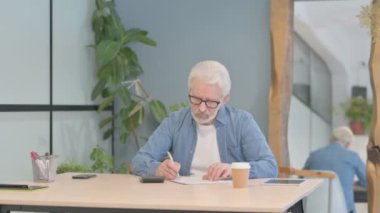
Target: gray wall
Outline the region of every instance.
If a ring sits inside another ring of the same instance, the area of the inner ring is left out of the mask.
[[[270,63],[269,0],[124,0],[116,2],[119,14],[127,28],[136,27],[147,30],[158,43],[158,47],[150,47],[139,44],[134,46],[145,72],[142,77],[144,84],[151,95],[163,101],[168,105],[186,100],[187,90],[186,81],[189,70],[196,62],[207,59],[219,60],[227,66],[231,73],[232,83],[231,104],[252,112],[265,134],[267,129],[267,102],[271,67]],[[1,42],[0,56],[2,56],[0,86],[0,104],[49,104],[49,96],[49,0],[42,0],[31,3],[27,0],[17,0],[11,1],[1,0],[0,14],[4,40]],[[90,28],[91,15],[94,8],[94,0],[79,1],[73,0],[60,1],[53,1],[53,104],[95,105],[89,98],[95,81],[94,53],[88,45],[93,43],[93,35]],[[31,180],[30,150],[34,150],[41,154],[49,150],[49,112],[0,112],[0,148],[3,152],[1,167],[4,174],[0,177],[1,181]],[[93,147],[98,144],[109,150],[110,143],[102,140],[97,124],[100,118],[94,111],[87,112],[53,112],[53,153],[60,155],[59,162],[73,161],[90,165],[89,154]],[[117,163],[124,161],[129,162],[137,148],[131,143],[126,145],[116,142]],[[157,125],[149,122],[150,126],[142,130],[147,136]],[[15,159],[14,155],[19,157],[10,164],[3,159]]]
[[[271,75],[270,28],[270,1],[262,0],[133,0],[116,1],[118,12],[126,28],[136,27],[149,31],[149,35],[158,42],[157,47],[151,47],[138,44],[131,47],[137,52],[141,64],[145,72],[141,77],[144,85],[151,95],[169,105],[187,100],[187,76],[190,69],[194,64],[202,60],[209,59],[217,60],[223,63],[230,71],[232,83],[231,99],[230,104],[237,107],[242,108],[252,113],[266,135],[267,129],[267,121],[268,93]],[[119,161],[130,161],[137,148],[131,143],[124,145],[116,142],[116,154]],[[151,126],[148,132],[156,126]]]

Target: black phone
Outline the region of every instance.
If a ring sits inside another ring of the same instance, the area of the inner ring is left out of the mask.
[[[163,176],[144,176],[140,177],[140,182],[143,183],[163,183],[165,179],[165,177]]]
[[[76,175],[73,175],[72,178],[75,179],[87,179],[91,178],[96,177],[96,174],[80,174]]]

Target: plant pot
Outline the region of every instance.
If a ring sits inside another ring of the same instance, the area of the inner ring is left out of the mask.
[[[353,134],[358,135],[363,135],[365,131],[364,130],[364,122],[360,121],[351,121],[350,123],[350,127],[353,133]]]

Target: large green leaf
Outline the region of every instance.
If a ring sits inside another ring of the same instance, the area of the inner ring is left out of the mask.
[[[110,40],[103,40],[105,41],[101,41],[96,47],[96,58],[99,66],[102,67],[111,61],[117,55],[119,51],[122,46],[120,42],[118,42]]]
[[[135,102],[133,108],[128,112],[128,116],[129,118],[133,116],[137,113],[143,109],[143,104],[140,102]]]
[[[105,87],[106,83],[106,81],[105,80],[102,80],[98,81],[98,82],[93,90],[91,95],[91,99],[94,100],[101,94]]]
[[[166,116],[167,118],[167,113],[165,105],[160,101],[154,99],[149,102],[149,108],[153,115],[156,121],[160,123]]]
[[[129,47],[125,47],[120,50],[120,51],[124,56],[124,57],[128,58],[127,65],[125,72],[127,73],[124,73],[130,77],[128,78],[137,78],[143,72],[141,66],[139,65],[137,56],[134,51],[130,48]]]
[[[109,64],[108,64],[104,66],[99,69],[97,75],[97,77],[100,81],[101,79],[104,80],[108,80],[109,77],[112,70],[112,66]]]
[[[113,96],[111,96],[109,97],[102,101],[103,102],[99,105],[98,110],[98,112],[101,112],[102,111],[109,106],[112,105],[112,104],[115,99],[115,97]]]
[[[92,19],[92,28],[95,33],[96,41],[96,45],[101,39],[101,37],[103,29],[104,21],[102,17],[100,15],[100,10],[96,10],[93,12]]]
[[[99,124],[99,127],[102,128],[114,121],[117,117],[116,115],[112,116],[111,116],[107,118],[102,120]]]
[[[130,42],[140,42],[150,46],[156,46],[157,44],[154,40],[148,37],[147,36],[148,32],[146,31],[141,30],[137,28],[132,28],[125,32],[124,36],[122,38],[122,44],[125,45]]]
[[[131,131],[135,129],[141,125],[144,115],[144,108],[142,104],[143,103],[137,102],[132,103],[130,106],[123,110],[123,123],[126,127],[128,131]]]
[[[130,94],[126,88],[125,87],[121,87],[118,92],[118,96],[123,104],[125,106],[129,106],[127,105],[131,104],[131,98]]]
[[[99,9],[103,9],[105,6],[105,1],[103,0],[96,0],[95,3],[96,3],[96,7]]]
[[[103,133],[103,139],[105,140],[111,137],[113,133],[114,129],[112,128],[111,128],[107,130]]]

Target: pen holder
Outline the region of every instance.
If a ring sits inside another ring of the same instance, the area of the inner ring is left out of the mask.
[[[55,180],[56,172],[57,171],[58,157],[57,155],[48,155],[46,156],[41,156],[37,158],[31,158],[32,161],[33,179],[36,182],[51,182]]]

